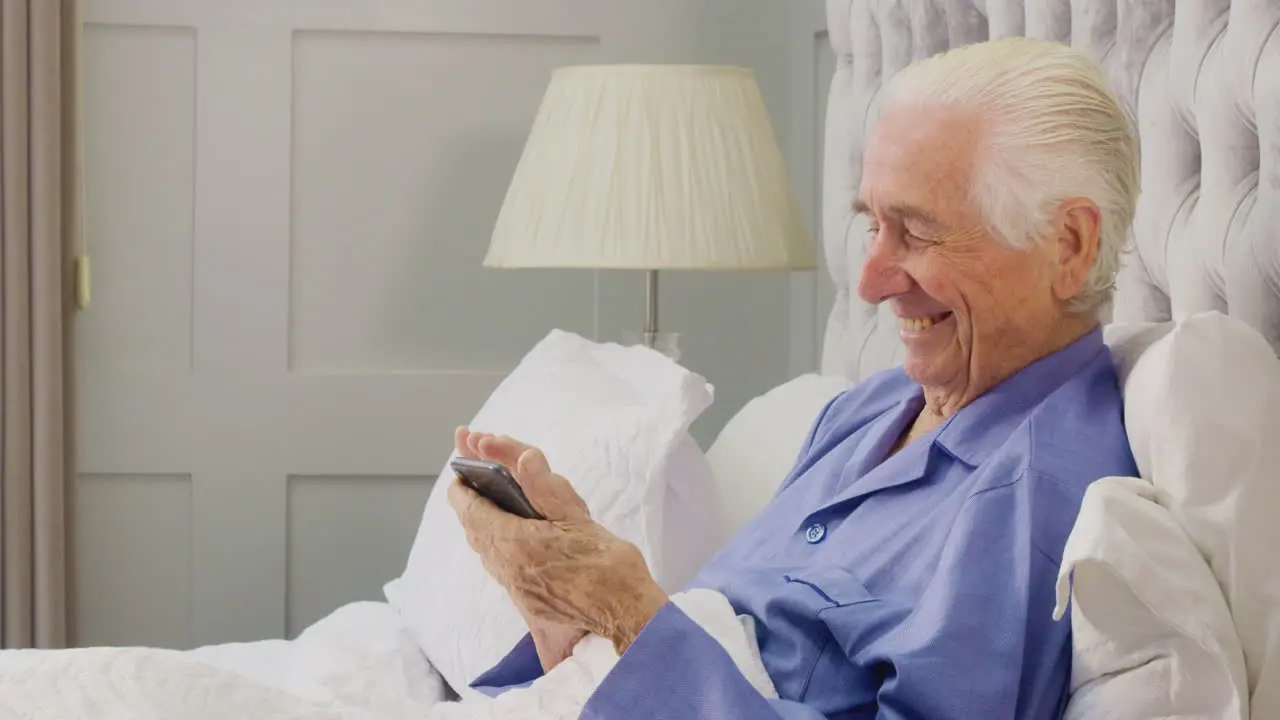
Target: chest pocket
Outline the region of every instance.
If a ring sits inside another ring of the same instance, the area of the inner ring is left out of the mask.
[[[906,614],[897,603],[872,595],[858,577],[846,570],[836,567],[821,567],[791,576],[792,582],[802,583],[819,596],[824,605],[816,615],[828,632],[827,642],[815,661],[804,692],[805,701],[829,716],[874,710],[878,689],[892,671],[892,660],[884,654],[884,640],[900,623]]]

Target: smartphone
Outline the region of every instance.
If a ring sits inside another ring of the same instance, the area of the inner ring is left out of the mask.
[[[461,457],[457,457],[450,462],[451,467],[464,484],[506,512],[528,519],[546,520],[546,518],[534,508],[518,483],[508,469],[500,464]]]

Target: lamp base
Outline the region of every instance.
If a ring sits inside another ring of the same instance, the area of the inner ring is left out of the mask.
[[[623,331],[623,345],[641,345],[652,348],[674,361],[679,362],[681,355],[679,344],[679,333],[664,332]]]

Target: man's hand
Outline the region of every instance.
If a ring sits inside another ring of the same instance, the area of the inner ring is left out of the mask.
[[[610,639],[620,655],[668,599],[653,579],[639,550],[591,520],[586,505],[567,480],[551,471],[541,451],[510,438],[474,433],[459,427],[455,440],[460,454],[508,466],[535,508],[546,517],[547,521],[529,520],[504,512],[458,481],[449,488],[449,500],[465,529],[470,545],[476,550],[489,573],[506,588],[525,617],[537,643],[536,623],[547,638],[547,653],[539,643],[539,656],[545,667],[563,660],[584,631]]]
[[[517,601],[516,607],[526,625],[533,640],[539,660],[544,672],[549,671],[572,655],[573,650],[577,643],[587,634],[586,630],[533,616]],[[480,433],[472,433],[460,426],[455,433],[455,446],[459,455],[473,459],[480,459],[479,441],[488,435]],[[468,531],[469,543],[471,535]]]

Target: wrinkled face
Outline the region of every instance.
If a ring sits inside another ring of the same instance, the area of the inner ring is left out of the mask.
[[[905,369],[910,378],[924,386],[962,394],[975,385],[988,387],[1043,354],[1064,311],[1058,295],[1062,288],[1056,243],[1048,242],[1031,249],[1016,248],[990,235],[969,192],[983,120],[977,114],[959,109],[891,108],[878,124],[865,152],[862,182],[855,209],[865,214],[869,224],[868,252],[859,283],[859,295],[869,303],[888,302],[900,321],[900,334],[906,350]]]

